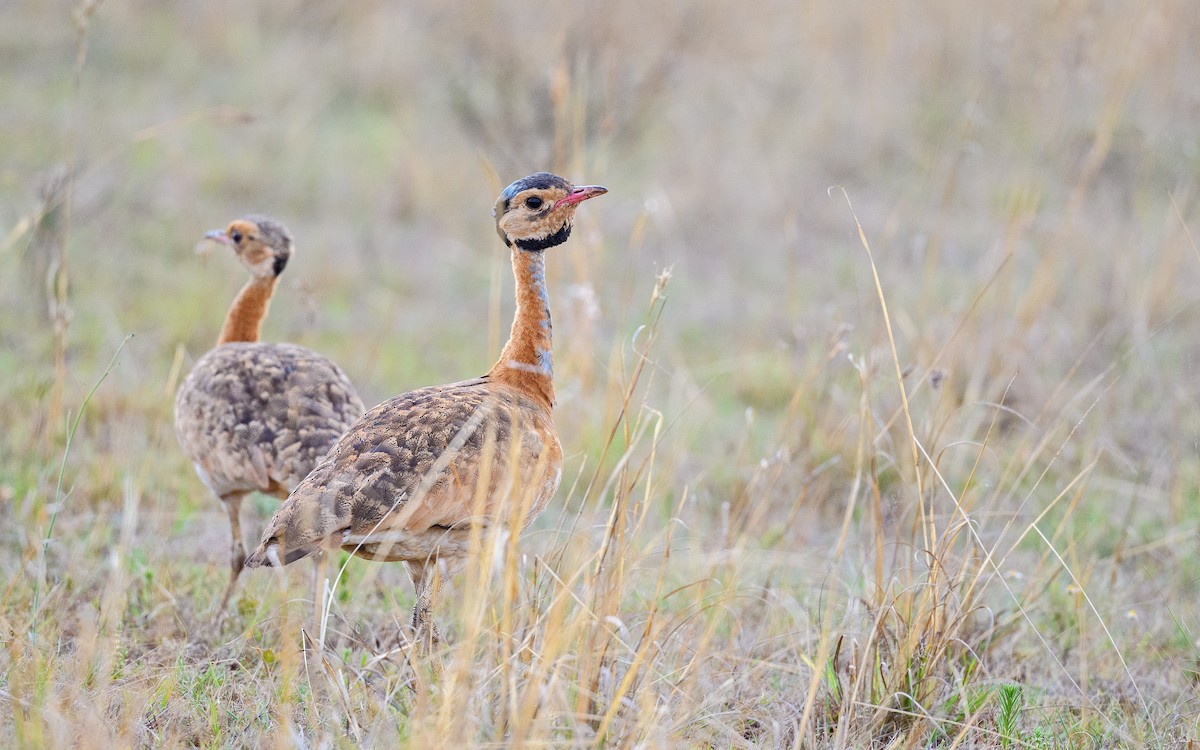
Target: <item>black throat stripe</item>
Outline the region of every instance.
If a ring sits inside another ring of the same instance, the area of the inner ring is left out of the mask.
[[[276,276],[280,275],[288,263],[289,257],[288,255],[276,255],[274,259],[273,269]]]
[[[515,245],[520,249],[530,251],[542,251],[546,249],[563,243],[569,238],[572,227],[572,223],[566,223],[559,230],[543,238],[533,239],[518,239],[514,240]]]

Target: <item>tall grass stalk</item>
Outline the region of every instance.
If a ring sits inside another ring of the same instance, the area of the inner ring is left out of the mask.
[[[65,505],[67,498],[63,491],[67,463],[75,436],[86,409],[92,398],[114,368],[125,345],[134,335],[128,333],[118,346],[108,364],[86,395],[68,429],[56,481],[53,501],[47,526],[38,549],[37,577],[33,596],[32,613],[32,621],[29,630],[31,642],[36,643],[40,616],[41,597],[46,583],[47,571],[46,553],[52,541],[55,527],[58,518]]]

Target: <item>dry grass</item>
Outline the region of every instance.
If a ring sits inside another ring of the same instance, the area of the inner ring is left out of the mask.
[[[0,611],[0,741],[7,746],[428,746],[1190,748],[1200,741],[1200,392],[1199,223],[1200,19],[1187,2],[967,5],[941,1],[865,7],[618,3],[359,5],[10,2],[0,38],[0,436],[3,596]],[[279,215],[300,245],[266,327],[269,336],[310,345],[338,360],[372,402],[403,389],[480,373],[499,346],[511,307],[507,264],[486,213],[501,182],[543,167],[612,189],[582,213],[575,238],[552,258],[560,428],[569,460],[556,504],[522,538],[478,540],[491,553],[454,583],[440,610],[450,641],[434,662],[410,659],[403,647],[412,593],[399,567],[341,559],[320,650],[304,632],[306,569],[285,580],[250,575],[219,633],[209,623],[225,572],[223,516],[174,445],[169,407],[177,378],[212,341],[241,273],[228,257],[201,262],[189,251],[202,232],[250,210]]]

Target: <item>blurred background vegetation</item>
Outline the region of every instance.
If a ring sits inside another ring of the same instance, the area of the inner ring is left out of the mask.
[[[127,660],[192,633],[224,576],[223,516],[174,444],[170,401],[181,373],[210,346],[244,273],[231,257],[192,253],[203,233],[251,211],[283,219],[298,242],[263,334],[313,347],[340,363],[370,404],[409,388],[483,373],[506,336],[512,302],[508,260],[487,213],[503,184],[542,168],[612,191],[580,212],[575,238],[550,260],[561,428],[573,500],[537,524],[544,532],[582,513],[602,524],[613,497],[583,487],[603,455],[657,276],[670,268],[666,304],[638,401],[664,418],[646,495],[661,523],[677,518],[696,553],[731,545],[741,556],[729,590],[786,589],[743,645],[802,640],[789,679],[722,688],[738,698],[663,736],[663,743],[761,744],[936,736],[866,717],[854,734],[826,734],[848,715],[837,687],[813,689],[829,707],[818,722],[809,692],[822,653],[836,674],[849,656],[830,656],[839,632],[857,633],[858,595],[923,562],[916,523],[945,531],[971,495],[978,511],[949,559],[976,560],[989,619],[1006,624],[979,642],[988,646],[986,685],[1007,679],[1074,713],[1060,736],[1099,715],[1097,745],[1195,741],[1200,580],[1200,250],[1200,15],[1189,1],[1000,3],[575,2],[538,3],[86,2],[14,0],[0,4],[0,484],[5,520],[0,568],[10,581],[0,622],[9,645],[3,699],[30,745],[70,736],[39,725],[17,694],[19,666],[48,663],[94,613],[131,492],[140,511],[129,564],[144,586],[112,648]],[[183,718],[138,740],[201,745],[256,741]],[[937,713],[1034,747],[1041,724],[1005,731],[999,718],[970,719],[966,699]],[[911,411],[907,428],[886,324],[855,215],[874,255]],[[68,449],[66,442],[81,403],[130,334]],[[723,733],[712,728],[724,710],[759,723]],[[41,606],[53,637],[24,639]],[[761,617],[741,599],[725,603],[734,619]],[[990,547],[1014,550],[996,567],[977,562]],[[621,741],[657,741],[634,721]],[[911,436],[931,454],[918,478]],[[262,581],[247,587],[253,606],[272,589]],[[403,572],[388,569],[382,579],[403,591]],[[737,640],[706,647],[720,661]],[[888,606],[868,596],[867,622]],[[275,504],[261,501],[251,536]],[[525,545],[544,549],[550,535],[533,533]]]

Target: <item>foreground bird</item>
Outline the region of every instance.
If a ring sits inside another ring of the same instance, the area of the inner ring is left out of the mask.
[[[294,250],[288,229],[268,217],[251,215],[231,222],[225,231],[215,230],[204,236],[230,247],[252,274],[228,310],[216,347],[200,358],[180,387],[175,398],[175,426],[178,440],[204,483],[225,503],[231,530],[231,573],[217,613],[223,613],[246,559],[240,524],[240,507],[245,496],[256,491],[285,499],[335,441],[365,410],[350,380],[333,362],[306,348],[291,344],[258,343],[262,323],[279,278]]]
[[[421,388],[393,398],[370,410],[348,430],[273,516],[247,566],[281,566],[310,555],[340,548],[367,559],[405,562],[417,591],[412,623],[418,637],[431,646],[440,639],[431,614],[441,577],[435,574],[440,561],[451,577],[468,553],[471,526],[508,525],[511,518],[524,527],[543,510],[557,488],[561,476],[562,452],[551,413],[554,402],[549,301],[545,276],[545,251],[568,240],[578,204],[608,191],[600,186],[575,186],[557,175],[538,173],[510,184],[500,195],[493,211],[499,236],[510,249],[516,285],[516,311],[509,339],[494,366],[484,376],[448,385]]]

